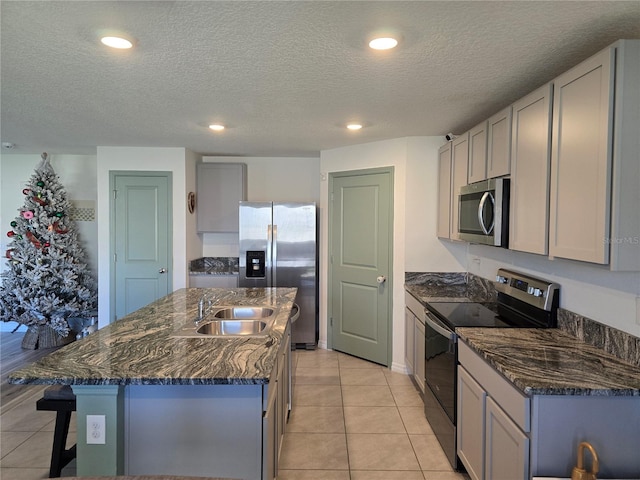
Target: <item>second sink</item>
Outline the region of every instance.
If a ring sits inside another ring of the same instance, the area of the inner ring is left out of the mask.
[[[266,323],[259,320],[215,320],[202,325],[196,330],[198,334],[205,335],[255,335],[260,333],[266,328]]]
[[[259,319],[271,316],[274,312],[273,309],[265,307],[256,307],[237,306],[233,307],[229,307],[223,308],[215,312],[213,316],[219,319],[235,319],[240,320]]]

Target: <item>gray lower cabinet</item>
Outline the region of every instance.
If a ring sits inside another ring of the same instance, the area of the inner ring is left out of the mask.
[[[599,478],[637,478],[640,471],[640,457],[637,453],[640,442],[640,396],[570,395],[525,395],[463,342],[459,341],[457,428],[457,454],[473,480],[528,480],[535,476],[569,478],[577,457],[577,449],[580,442],[587,441],[594,446],[600,459]]]
[[[424,394],[425,384],[425,333],[424,306],[414,297],[409,293],[405,291],[405,361],[407,365],[407,370],[422,393]]]
[[[416,316],[414,326],[414,379],[422,394],[424,394],[425,388],[425,324],[423,319]]]
[[[483,389],[464,368],[458,367],[458,423],[464,427],[458,429],[457,444],[457,453],[472,480],[479,480],[483,478],[484,460],[484,445],[485,417],[486,393]]]
[[[412,376],[414,373],[414,357],[415,355],[414,334],[415,316],[411,310],[406,307],[405,310],[405,365],[408,374]]]
[[[496,479],[525,480],[529,479],[529,455],[530,401],[506,380],[466,346],[463,342],[459,342],[458,397],[457,454],[473,480]]]
[[[509,417],[490,396],[486,402],[485,417],[485,479],[513,479],[528,478],[529,464],[529,438]]]

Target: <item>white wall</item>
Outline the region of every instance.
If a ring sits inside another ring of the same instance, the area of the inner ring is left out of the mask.
[[[405,272],[455,272],[466,271],[466,245],[458,242],[440,241],[436,236],[438,195],[438,149],[445,141],[443,137],[407,137],[407,149],[405,227],[404,237],[405,245]]]
[[[204,156],[203,162],[234,163],[243,163],[247,165],[247,201],[314,202],[319,205],[320,197],[320,158],[294,157],[212,157]],[[225,233],[221,234],[207,233],[202,235],[203,241],[202,256],[213,257],[237,257],[239,253],[239,242],[237,233]]]
[[[197,242],[190,237],[187,241],[187,216],[186,199],[188,194],[186,172],[196,160],[192,153],[183,148],[121,147],[97,147],[97,187],[98,209],[100,220],[98,228],[99,294],[99,326],[102,327],[108,324],[112,318],[110,298],[110,233],[109,208],[110,204],[109,175],[110,171],[164,171],[172,173],[173,233],[173,250],[172,281],[174,290],[188,286],[188,267],[187,251],[197,249]],[[189,223],[194,220],[189,217]]]
[[[1,154],[0,159],[0,254],[2,259],[0,263],[0,272],[8,268],[5,255],[9,240],[5,233],[11,229],[10,222],[16,217],[18,209],[24,205],[24,197],[22,190],[30,179],[41,159],[40,155],[32,154]],[[62,184],[66,191],[68,200],[75,200],[96,201],[96,156],[70,155],[50,155],[50,161]],[[98,276],[97,221],[78,221],[76,225],[80,242],[84,248],[87,256],[87,262],[97,279]],[[5,329],[13,330],[15,323],[2,323],[0,329]]]
[[[187,261],[202,257],[203,245],[203,241],[202,236],[198,235],[197,230],[196,212],[189,213],[185,195],[184,207],[185,213],[185,231],[186,257]],[[188,192],[196,192],[196,165],[201,159],[201,155],[186,149],[185,160],[185,190]]]
[[[604,267],[586,263],[561,259],[549,260],[547,257],[478,245],[469,245],[468,250],[468,271],[488,279],[494,279],[498,267],[509,268],[556,282],[561,286],[560,307],[590,318],[604,324],[631,334],[640,337],[640,272],[610,272]]]
[[[428,205],[430,197],[435,198],[437,190],[437,149],[443,139],[439,137],[408,137],[322,151],[320,165],[322,178],[328,178],[329,173],[390,166],[394,167],[394,230],[392,314],[393,335],[392,342],[392,370],[404,371],[404,275],[408,262],[413,271],[452,271],[461,269],[459,250],[454,252],[432,240],[436,225],[434,214],[426,212],[437,207]],[[321,185],[320,268],[320,347],[327,347],[328,268],[328,181],[323,180]],[[431,187],[425,189],[422,182]],[[408,239],[404,234],[411,231]]]

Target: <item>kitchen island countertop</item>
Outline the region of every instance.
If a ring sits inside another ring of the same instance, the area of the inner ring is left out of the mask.
[[[625,362],[558,329],[478,328],[460,328],[455,331],[470,347],[526,395],[582,395],[605,396],[640,396],[640,370],[635,366]]]
[[[37,362],[10,374],[8,382],[16,384],[119,385],[173,385],[264,384],[268,382],[287,324],[296,294],[297,288],[243,288],[213,289],[190,288],[179,290],[130,314],[86,337],[53,352]],[[255,337],[235,337],[173,338],[174,334],[197,316],[198,302],[205,291],[209,292],[215,306],[245,305],[274,307],[277,315],[267,335]]]

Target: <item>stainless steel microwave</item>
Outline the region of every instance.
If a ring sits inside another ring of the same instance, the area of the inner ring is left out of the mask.
[[[470,242],[503,247],[508,248],[508,231],[510,180],[506,178],[495,178],[461,187],[458,199],[459,217],[458,230],[460,239]]]

